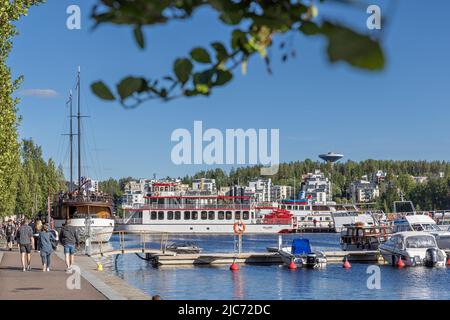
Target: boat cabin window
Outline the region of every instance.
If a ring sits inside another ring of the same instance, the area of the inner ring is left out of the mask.
[[[157,218],[157,212],[156,211],[152,211],[151,214],[151,220],[156,220]]]
[[[226,220],[232,220],[232,212],[230,211],[226,211]]]
[[[247,211],[243,211],[243,219],[245,220],[249,220],[249,212]]]
[[[435,239],[431,236],[426,235],[422,235],[420,236],[411,236],[406,238],[406,248],[432,248],[436,247]]]
[[[224,211],[219,211],[218,214],[218,220],[224,220],[225,216]]]
[[[207,211],[202,211],[201,214],[201,219],[203,220],[207,220]]]
[[[175,214],[175,220],[180,220],[181,218],[181,212],[180,211],[176,211]]]
[[[184,220],[190,220],[191,215],[190,211],[184,211]]]
[[[164,212],[163,211],[159,211],[158,214],[158,220],[164,220]]]
[[[312,217],[308,217],[308,221],[312,221],[314,219]]]
[[[235,211],[235,220],[240,220],[241,218],[241,212],[239,211]]]
[[[252,219],[255,219],[255,214],[256,213],[252,212]]]
[[[281,205],[280,208],[282,209],[286,209],[286,206],[285,205]]]
[[[214,220],[215,218],[215,212],[213,211],[209,211],[208,214],[208,219],[210,220]]]
[[[290,205],[288,205],[287,208],[288,210],[292,210],[292,206]]]
[[[191,214],[191,219],[194,220],[198,220],[198,211],[192,211]]]
[[[174,216],[174,215],[173,211],[168,211],[167,214],[167,219],[169,220],[173,220]]]

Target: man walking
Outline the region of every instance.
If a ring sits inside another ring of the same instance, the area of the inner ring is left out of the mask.
[[[31,246],[33,239],[33,232],[32,228],[28,224],[28,219],[24,219],[21,224],[21,225],[17,231],[16,237],[19,245],[19,249],[21,254],[22,267],[24,272],[28,270],[29,272],[31,269]]]
[[[77,231],[75,227],[69,225],[71,220],[67,219],[65,224],[61,229],[59,236],[61,242],[64,247],[65,260],[67,268],[66,272],[71,273],[71,269],[74,262],[75,249],[79,247],[79,236]]]
[[[7,244],[7,249],[12,252],[12,248],[15,235],[15,227],[11,219],[10,218],[5,228],[5,233]]]

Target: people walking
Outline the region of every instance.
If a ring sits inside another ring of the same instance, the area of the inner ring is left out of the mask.
[[[14,225],[12,220],[10,218],[5,228],[5,233],[7,245],[7,249],[10,251],[12,251],[13,244],[15,236],[16,230],[15,225]]]
[[[28,219],[24,219],[21,224],[21,225],[17,231],[17,235],[16,236],[18,243],[21,256],[21,260],[23,269],[23,271],[31,270],[31,245],[33,241],[33,232],[32,228],[28,224]]]
[[[54,249],[54,242],[56,239],[53,233],[49,229],[49,225],[46,223],[38,234],[38,249],[39,249],[43,267],[42,272],[49,272],[51,263],[51,256]]]
[[[79,236],[77,231],[75,227],[69,225],[71,220],[67,219],[65,225],[61,228],[59,236],[60,241],[64,247],[65,260],[67,268],[68,273],[72,272],[71,269],[74,262],[74,256],[76,249],[78,249],[80,244],[79,240]]]

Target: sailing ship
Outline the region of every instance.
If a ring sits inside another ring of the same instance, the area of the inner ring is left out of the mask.
[[[70,179],[68,192],[60,192],[55,198],[52,208],[51,215],[54,223],[54,227],[58,230],[68,221],[69,224],[77,228],[84,239],[89,238],[91,242],[108,242],[112,235],[114,229],[113,208],[113,203],[112,199],[109,195],[90,190],[87,186],[91,181],[82,177],[81,166],[81,119],[80,86],[81,80],[80,73],[80,68],[78,68],[77,81],[77,116],[73,115],[72,101],[73,100],[71,91],[68,102],[70,110],[70,132],[68,135],[70,139]],[[78,159],[78,185],[75,187],[73,179],[74,164],[73,163],[73,137],[77,135]],[[77,133],[73,134],[73,118],[77,118]]]

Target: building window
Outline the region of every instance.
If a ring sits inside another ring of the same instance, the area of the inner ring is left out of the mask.
[[[218,220],[224,220],[225,216],[224,211],[219,211],[218,214]]]
[[[164,220],[164,212],[163,211],[159,211],[158,214],[158,220]]]
[[[226,211],[226,220],[232,220],[232,212],[230,211]]]
[[[180,211],[176,211],[175,214],[175,220],[180,220],[181,218],[181,212]]]
[[[207,218],[207,212],[206,211],[202,211],[201,214],[201,218],[202,220],[206,220]]]
[[[174,215],[173,211],[168,211],[167,215],[167,219],[169,220],[173,220]]]
[[[152,211],[151,214],[151,220],[156,220],[157,218],[157,212],[156,211]]]
[[[249,220],[249,212],[247,211],[243,211],[243,219],[245,220]]]
[[[192,211],[192,220],[198,220],[198,212],[196,211]]]
[[[190,215],[191,215],[190,211],[185,211],[184,214],[184,220],[190,220]]]
[[[215,218],[215,212],[213,211],[209,211],[208,214],[208,219],[210,220],[214,220]]]

